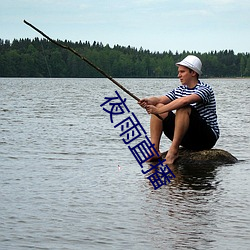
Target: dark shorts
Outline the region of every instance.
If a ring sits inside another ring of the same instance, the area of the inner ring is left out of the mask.
[[[215,144],[217,140],[215,135],[213,131],[200,116],[198,112],[195,108],[191,107],[190,121],[188,130],[184,137],[183,138],[181,144],[184,148],[195,150],[200,150],[211,149]],[[169,113],[166,119],[164,119],[163,124],[163,131],[166,136],[172,141],[173,139],[175,124],[175,115],[173,112],[169,112]]]

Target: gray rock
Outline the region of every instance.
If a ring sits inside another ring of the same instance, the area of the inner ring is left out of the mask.
[[[179,151],[179,158],[173,163],[176,165],[189,165],[193,164],[198,165],[212,165],[214,166],[226,164],[232,164],[238,162],[237,158],[233,156],[233,155],[226,151],[221,149],[214,149],[198,151],[183,149],[185,148],[181,148]],[[166,152],[162,154],[162,157],[165,158],[167,152]]]

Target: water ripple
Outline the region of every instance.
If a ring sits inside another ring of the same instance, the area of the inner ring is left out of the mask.
[[[216,146],[229,151],[241,160],[238,164],[216,167],[212,166],[198,167],[194,165],[172,169],[177,177],[168,185],[155,190],[143,174],[140,167],[110,122],[109,115],[102,110],[100,106],[106,96],[112,96],[116,88],[107,79],[1,79],[0,104],[0,129],[1,133],[0,148],[0,181],[1,185],[0,194],[1,198],[0,209],[0,249],[164,249],[248,249],[250,244],[249,183],[249,148],[250,120],[248,92],[250,81],[246,79],[208,79],[207,82],[212,85],[216,93],[221,136]],[[178,85],[178,79],[120,79],[119,81],[139,96],[158,95]],[[119,91],[121,95],[127,98],[127,106],[135,113],[145,129],[148,133],[148,117],[135,102]],[[164,141],[161,146],[165,148],[169,146],[169,142]],[[238,99],[231,95],[243,97]]]

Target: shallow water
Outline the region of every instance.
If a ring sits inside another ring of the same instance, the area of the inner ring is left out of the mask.
[[[231,165],[198,167],[194,166],[174,168],[176,178],[168,185],[155,190],[142,173],[140,167],[125,144],[121,140],[119,133],[110,122],[109,116],[100,106],[104,101],[104,97],[113,97],[116,89],[122,97],[127,99],[127,107],[134,112],[146,131],[149,132],[149,116],[138,106],[134,100],[105,79],[18,79],[0,79],[0,186],[0,249],[249,249],[250,241],[250,202],[249,193],[250,171],[250,135],[250,79],[210,79],[204,80],[213,87],[216,96],[221,136],[215,147],[229,151],[240,160],[237,164]],[[139,97],[163,94],[179,84],[177,79],[118,79],[121,83]],[[167,150],[170,144],[167,140],[162,140],[161,150]]]

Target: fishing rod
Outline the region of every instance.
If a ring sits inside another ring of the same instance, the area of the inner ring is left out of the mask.
[[[137,101],[140,101],[140,99],[128,90],[118,82],[105,72],[101,69],[92,63],[92,62],[82,55],[80,55],[77,51],[72,48],[68,46],[66,46],[51,38],[43,32],[34,26],[30,23],[25,20],[24,19],[24,23],[29,26],[35,30],[51,42],[60,47],[64,49],[68,50],[77,56],[99,72],[100,73],[111,81],[125,92]],[[163,120],[158,114],[154,114],[160,119]]]

